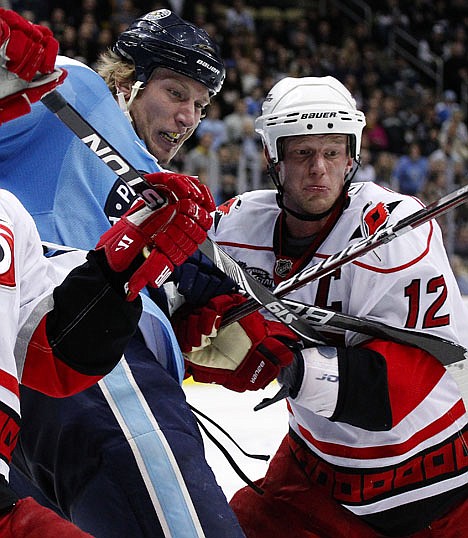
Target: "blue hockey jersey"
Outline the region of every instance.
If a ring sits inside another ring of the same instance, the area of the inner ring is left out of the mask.
[[[130,207],[135,197],[126,184],[67,127],[40,102],[33,105],[31,113],[1,126],[0,133],[0,187],[13,192],[21,201],[34,218],[42,240],[85,250],[93,249],[102,233]],[[56,64],[68,70],[68,76],[58,90],[73,107],[138,170],[143,173],[161,170],[156,160],[147,150],[122,112],[102,78],[90,68],[75,60],[59,57]],[[167,346],[159,346],[159,352],[164,347],[166,357],[156,357],[181,381],[183,374],[183,361],[169,323],[160,309],[151,301],[144,298],[144,314],[140,325],[147,340],[152,336],[145,330],[146,324],[160,327],[167,341]]]

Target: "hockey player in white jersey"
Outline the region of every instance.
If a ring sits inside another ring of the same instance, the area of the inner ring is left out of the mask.
[[[179,336],[189,372],[198,380],[219,382],[236,391],[262,389],[279,371],[279,383],[288,388],[289,432],[272,461],[265,477],[256,483],[265,492],[261,496],[248,487],[238,491],[230,502],[248,538],[374,538],[388,536],[453,538],[468,535],[468,442],[466,409],[457,382],[436,358],[417,348],[347,332],[344,339],[329,346],[309,347],[295,354],[294,360],[286,346],[273,357],[265,323],[257,311],[217,332],[226,311],[240,298],[224,295],[177,321]],[[255,128],[263,140],[269,171],[277,189],[247,192],[218,207],[210,236],[250,272],[271,287],[421,208],[421,202],[371,183],[351,183],[353,171],[358,162],[365,119],[348,90],[334,77],[283,78],[270,90]],[[468,316],[447,258],[438,222],[431,221],[294,292],[291,299],[381,321],[392,326],[431,333],[468,347]],[[292,343],[298,338],[291,332],[286,342]]]
[[[92,536],[29,497],[19,498],[9,485],[9,466],[18,438],[21,422],[20,384],[55,398],[67,397],[95,384],[115,367],[136,330],[143,306],[138,292],[146,285],[153,285],[165,271],[184,261],[204,239],[212,221],[209,214],[214,208],[212,197],[196,179],[157,173],[145,177],[158,193],[173,191],[178,195],[161,208],[150,212],[142,202],[135,204],[113,228],[103,234],[94,251],[73,253],[75,268],[64,278],[62,265],[44,257],[40,238],[33,219],[14,195],[0,188],[0,402],[0,535],[5,538],[83,538]],[[49,29],[28,22],[14,12],[0,10],[0,124],[29,112],[31,104],[55,88],[63,81],[67,73],[54,67],[58,46]],[[171,237],[170,248],[165,238],[167,233]],[[187,225],[193,229],[187,236]]]

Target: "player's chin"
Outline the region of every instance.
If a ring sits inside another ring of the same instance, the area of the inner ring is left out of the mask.
[[[163,166],[168,165],[171,160],[178,150],[178,148],[170,147],[165,143],[161,143],[153,142],[149,148],[150,153],[157,158],[159,164]]]
[[[320,214],[326,212],[330,209],[333,204],[331,203],[320,203],[322,204],[315,203],[311,203],[309,204],[303,204],[303,209],[305,213],[314,214]]]

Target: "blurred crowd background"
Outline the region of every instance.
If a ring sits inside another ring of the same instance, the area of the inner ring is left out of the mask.
[[[327,0],[200,0],[151,2],[138,0],[0,0],[2,7],[14,9],[33,22],[49,25],[60,44],[62,54],[76,58],[93,67],[98,57],[135,18],[153,9],[168,8],[207,30],[218,42],[227,68],[226,80],[221,93],[211,105],[196,132],[171,164],[174,170],[199,176],[211,189],[219,203],[239,192],[251,189],[273,187],[267,175],[260,140],[254,131],[254,120],[260,113],[263,98],[276,81],[285,76],[335,76],[346,85],[367,117],[360,168],[355,177],[356,181],[372,181],[418,198],[429,203],[468,183],[468,134],[467,123],[468,101],[468,2],[464,0],[370,0],[331,1]],[[447,249],[462,292],[468,295],[468,208],[466,204],[439,219]]]

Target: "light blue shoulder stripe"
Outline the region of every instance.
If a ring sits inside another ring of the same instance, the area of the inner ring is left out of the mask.
[[[143,312],[139,323],[139,327],[143,335],[146,345],[156,358],[171,374],[175,379],[182,383],[185,369],[183,356],[172,327],[168,319],[159,307],[145,294],[141,293],[143,304]]]
[[[169,445],[136,382],[124,357],[109,375],[100,381],[99,384],[130,446],[164,532],[166,538],[201,538],[205,536],[180,470]]]

